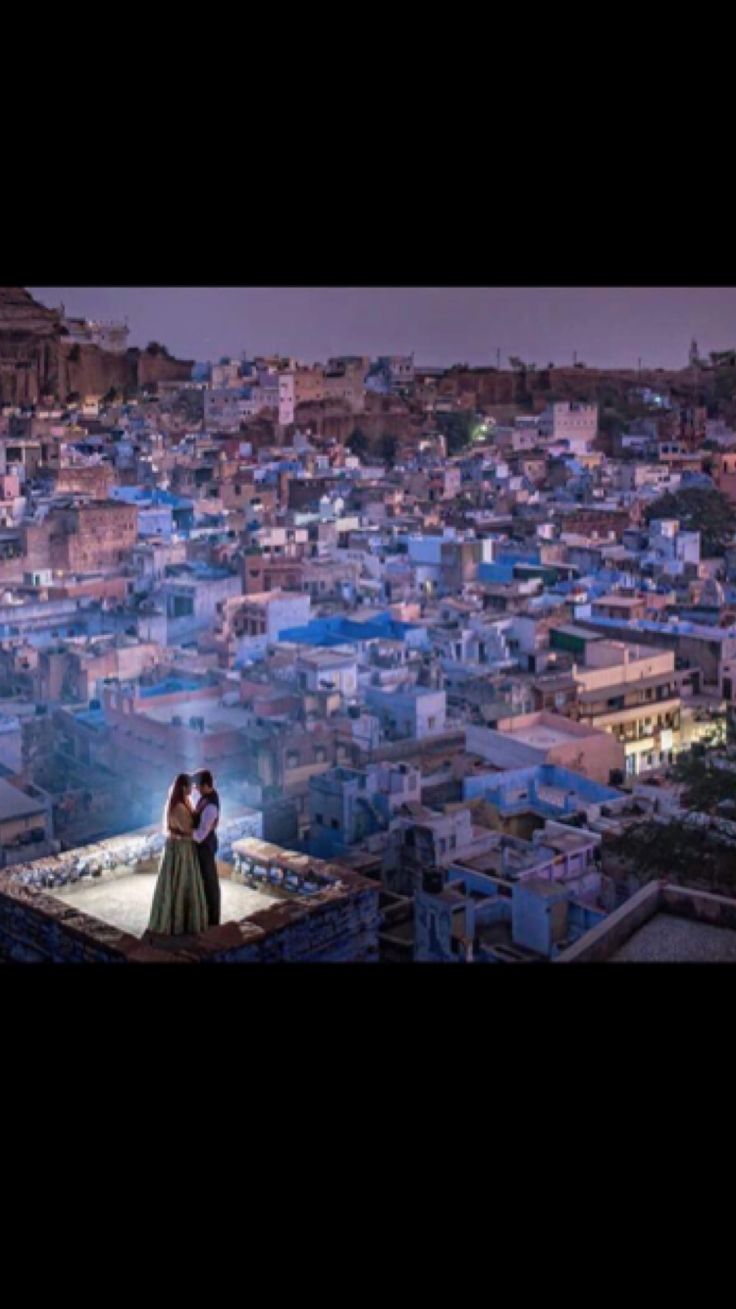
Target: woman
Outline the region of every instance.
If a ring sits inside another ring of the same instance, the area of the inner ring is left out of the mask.
[[[197,820],[190,799],[192,784],[187,774],[179,774],[175,780],[168,795],[164,818],[167,839],[161,862],[153,900],[148,932],[161,935],[190,935],[205,930],[208,925],[208,913],[201,873],[192,835]]]

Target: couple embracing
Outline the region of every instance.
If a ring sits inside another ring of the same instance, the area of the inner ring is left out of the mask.
[[[167,841],[161,859],[147,932],[156,935],[192,935],[220,923],[220,889],[215,856],[218,848],[217,835],[221,804],[210,771],[203,770],[191,777],[187,774],[178,774],[169,791],[164,818]],[[197,784],[197,795],[193,795],[193,784]]]

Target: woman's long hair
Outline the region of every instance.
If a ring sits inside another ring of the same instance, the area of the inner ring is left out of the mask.
[[[192,784],[189,775],[185,774],[179,774],[175,779],[168,793],[164,814],[164,830],[168,832],[171,812],[176,805],[184,802]]]

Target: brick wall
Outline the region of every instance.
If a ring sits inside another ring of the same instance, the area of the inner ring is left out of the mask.
[[[156,949],[57,900],[39,890],[13,882],[9,875],[0,875],[0,959],[7,962],[70,963],[178,962],[186,963],[378,962],[378,933],[381,921],[379,906],[380,885],[352,873],[340,871],[340,881],[306,899],[280,900],[244,921],[215,927],[186,942],[183,949]]]

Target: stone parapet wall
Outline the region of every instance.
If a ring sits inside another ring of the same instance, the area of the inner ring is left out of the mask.
[[[9,962],[70,963],[180,962],[195,963],[377,962],[382,915],[379,908],[380,884],[331,864],[332,881],[309,897],[280,892],[272,905],[241,921],[224,924],[172,945],[154,947],[65,903],[19,877],[16,871],[0,875],[0,959]],[[132,872],[118,862],[104,868],[104,846],[86,850],[86,859],[96,878],[107,880]],[[48,877],[64,864],[64,881],[70,880],[64,855],[39,862]],[[137,864],[138,871],[153,871],[157,862],[146,841]]]
[[[173,962],[174,956],[152,949],[133,936],[101,922],[35,889],[21,885],[7,875],[0,875],[0,958],[7,962],[29,963],[90,963]]]

